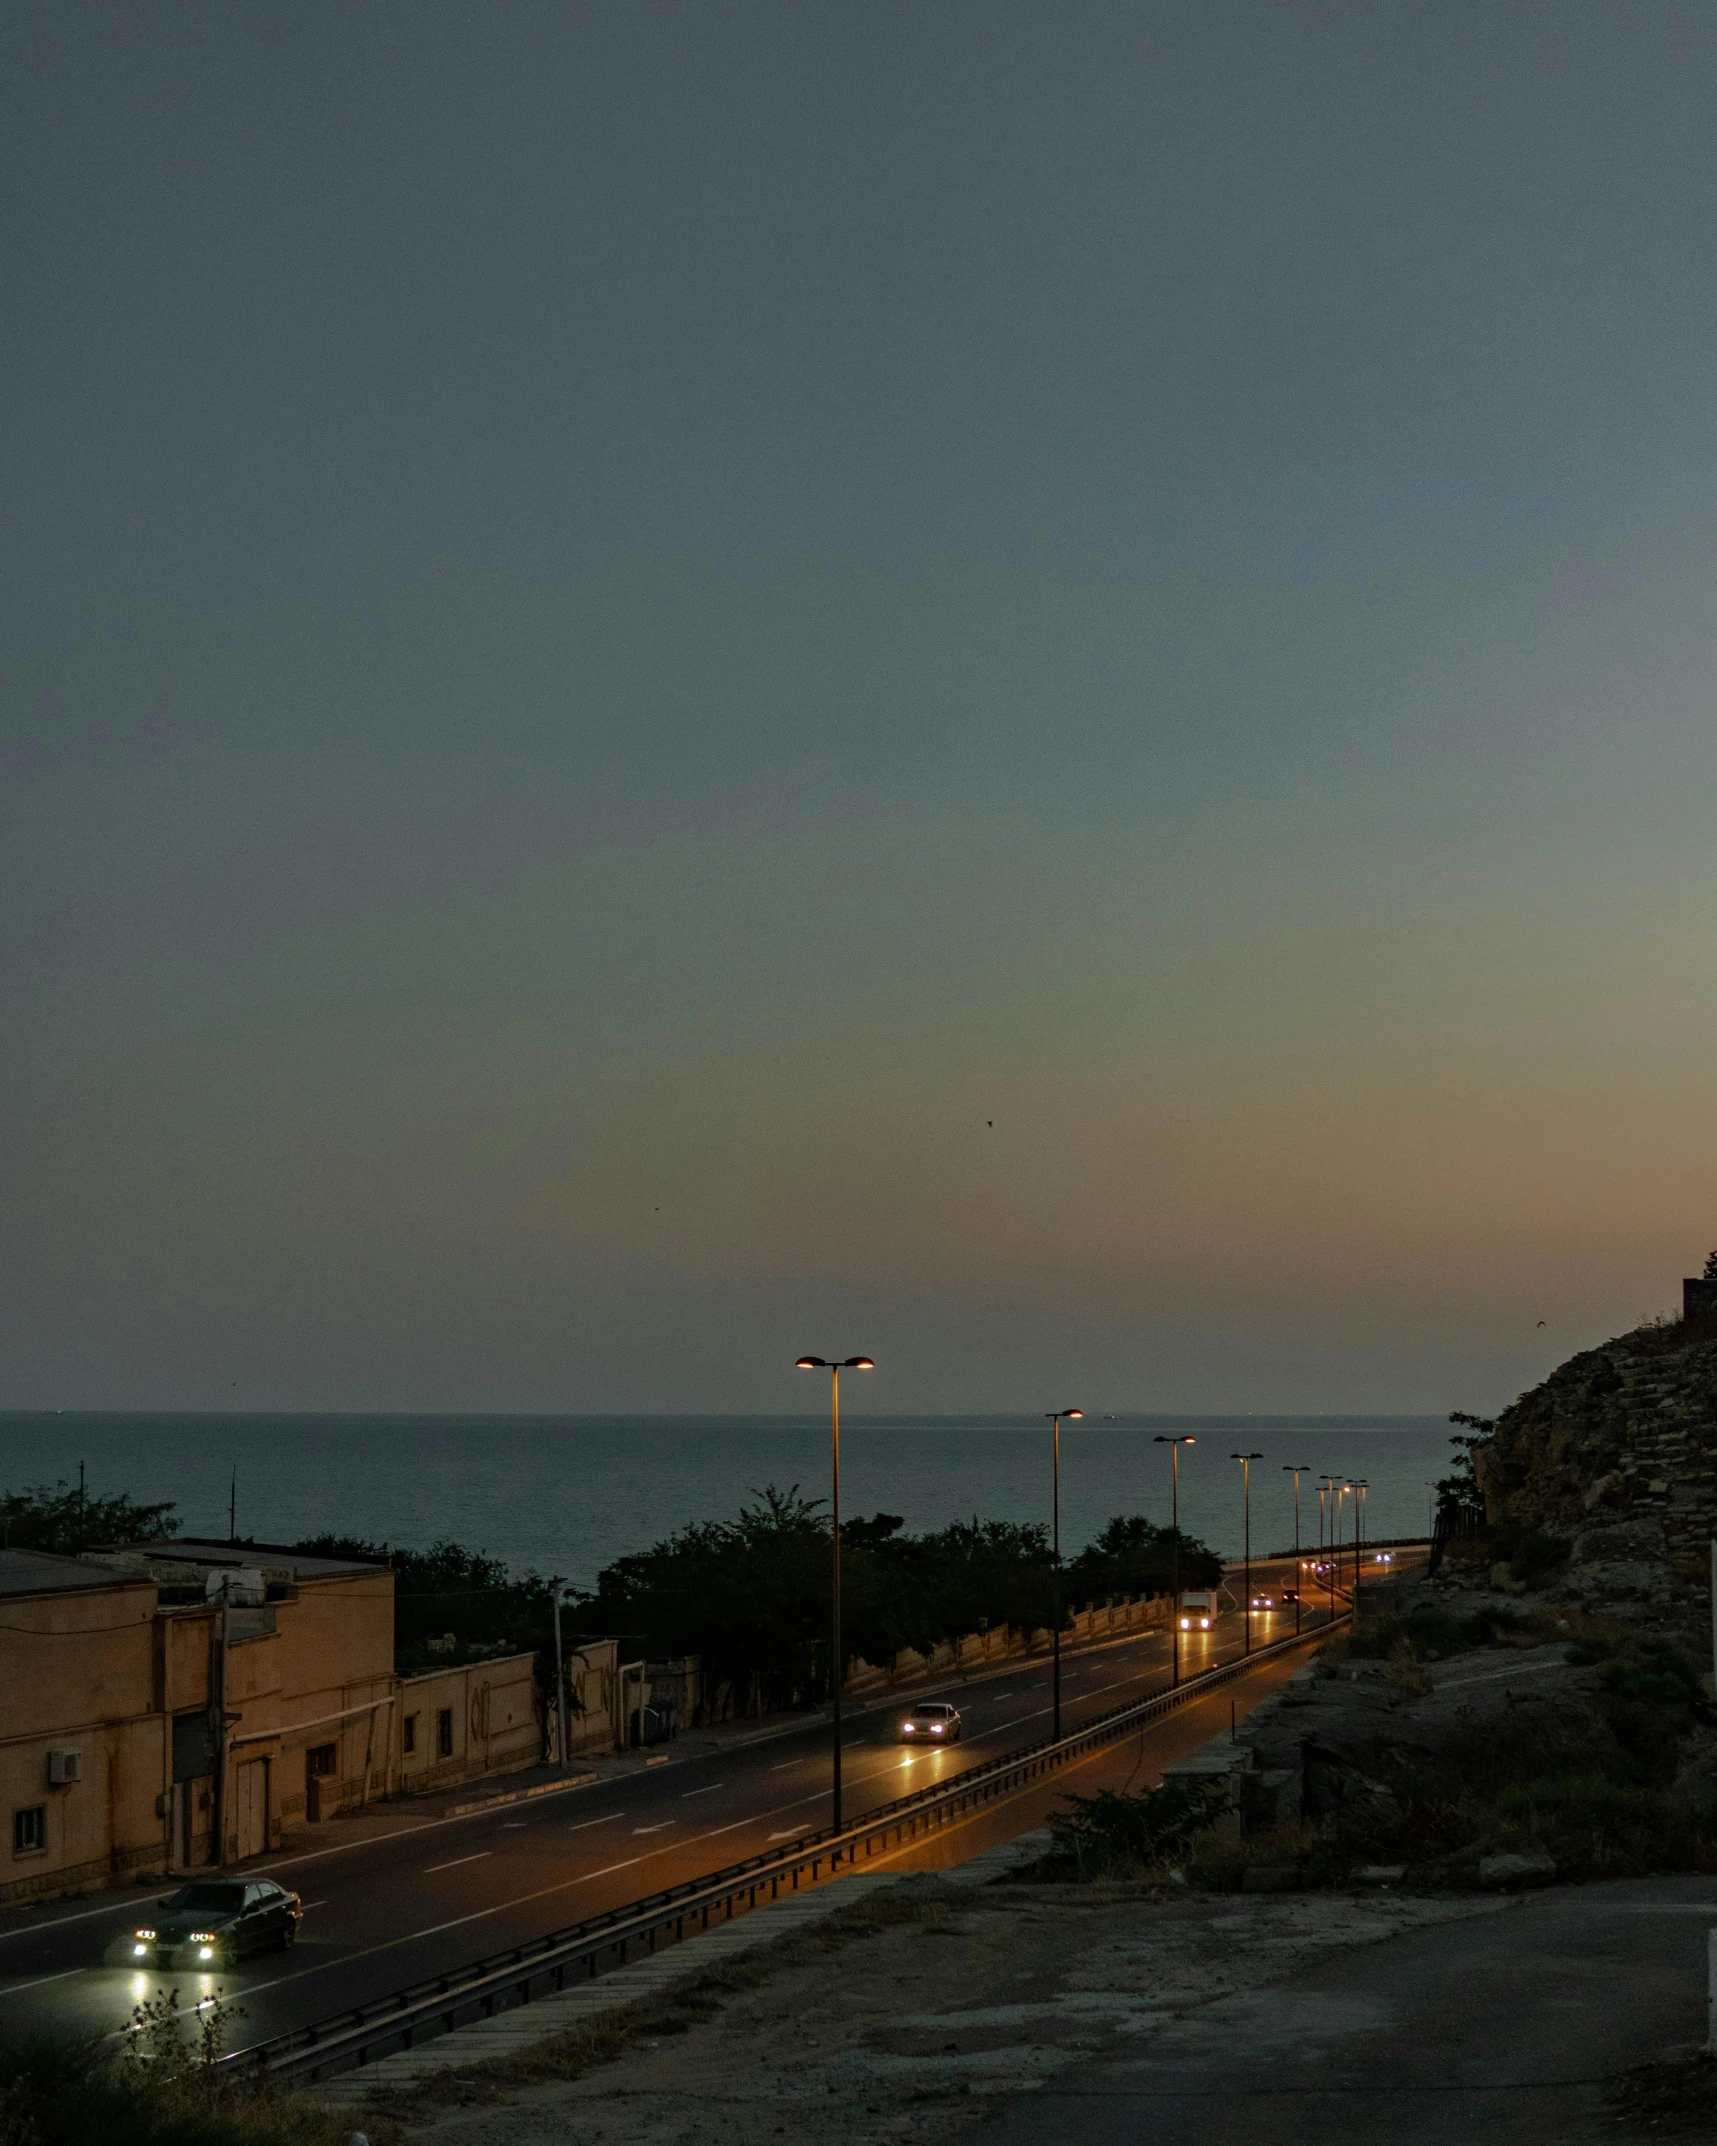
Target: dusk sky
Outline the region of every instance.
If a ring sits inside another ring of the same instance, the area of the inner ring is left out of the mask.
[[[1576,1349],[1670,1305],[1717,1235],[1717,6],[1644,0],[1074,0],[512,0],[66,5],[10,7],[0,39],[5,409],[0,488],[0,1407],[788,1410],[817,1405],[795,1355],[869,1350],[865,1408],[1419,1411],[1494,1407]]]

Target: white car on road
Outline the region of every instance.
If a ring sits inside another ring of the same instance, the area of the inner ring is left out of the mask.
[[[915,1707],[901,1720],[898,1739],[905,1744],[944,1743],[960,1740],[963,1734],[962,1718],[954,1705],[943,1703],[927,1703]]]

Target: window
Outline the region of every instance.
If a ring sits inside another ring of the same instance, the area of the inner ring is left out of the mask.
[[[33,1806],[14,1811],[13,1839],[15,1855],[46,1851],[46,1805]]]
[[[441,1708],[437,1715],[437,1751],[439,1757],[446,1758],[453,1756],[453,1713],[451,1708]]]
[[[412,1754],[416,1748],[416,1729],[418,1717],[415,1713],[404,1716],[402,1731],[402,1749],[405,1754]]]
[[[327,1778],[335,1775],[337,1768],[337,1743],[329,1743],[306,1749],[307,1779]]]

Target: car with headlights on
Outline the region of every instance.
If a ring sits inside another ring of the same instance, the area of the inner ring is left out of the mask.
[[[944,1743],[960,1740],[963,1735],[963,1724],[958,1710],[953,1705],[944,1703],[928,1703],[914,1707],[901,1721],[898,1733],[899,1741],[909,1744]]]
[[[159,1905],[149,1920],[133,1932],[125,1948],[134,1961],[213,1970],[253,1951],[288,1947],[294,1942],[303,1913],[300,1897],[270,1880],[197,1879],[188,1883]]]

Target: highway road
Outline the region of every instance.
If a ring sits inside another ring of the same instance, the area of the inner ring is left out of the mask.
[[[172,1984],[187,2007],[218,1986],[244,2009],[235,2040],[244,2046],[774,1847],[825,1824],[828,1813],[828,1733],[826,1719],[743,1739],[683,1739],[664,1764],[607,1770],[595,1782],[459,1818],[426,1818],[401,1804],[395,1829],[340,1842],[337,1823],[245,1867],[299,1891],[308,1911],[295,1949],[248,1959],[219,1975],[130,1969],[120,1947],[164,1891],[144,1888],[8,1913],[0,1921],[0,2033],[15,2035],[48,2029],[104,2034],[120,2031],[134,2004]],[[1050,1717],[1050,1664],[1039,1656],[1001,1671],[912,1691],[906,1703],[948,1697],[961,1707],[966,1734],[953,1748],[902,1748],[895,1739],[901,1705],[849,1712],[845,1782],[849,1823],[877,1805],[1046,1736]],[[1063,1653],[1063,1729],[1169,1682],[1169,1634],[1154,1631]],[[1210,1634],[1182,1634],[1182,1674],[1190,1676],[1242,1651],[1242,1620],[1235,1610]],[[1292,1632],[1292,1610],[1256,1617],[1255,1645]],[[1254,1560],[1254,1587],[1288,1584],[1287,1570]],[[1088,1785],[1069,1778],[1037,1793],[1046,1809],[1065,1787]],[[1187,1730],[1163,1723],[1168,1746],[1184,1747]],[[1242,1700],[1242,1711],[1264,1693],[1269,1678]],[[983,1831],[1009,1824],[998,1812]]]

